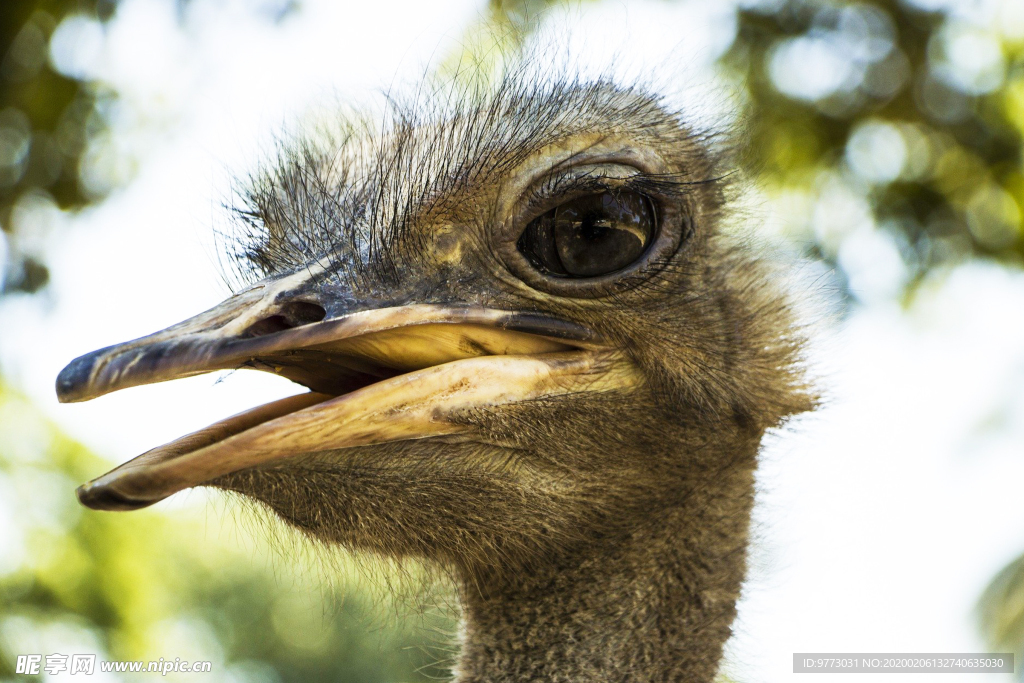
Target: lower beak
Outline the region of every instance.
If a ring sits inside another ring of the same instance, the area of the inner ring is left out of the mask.
[[[584,327],[546,316],[472,307],[414,305],[384,308],[311,322],[288,311],[318,309],[315,305],[269,307],[246,292],[199,316],[145,338],[93,352],[71,362],[57,378],[57,393],[61,402],[84,401],[123,388],[226,369],[251,368],[280,374],[313,390],[254,408],[144,453],[78,489],[79,501],[93,509],[130,510],[148,506],[174,493],[230,473],[302,454],[402,440],[442,437],[482,440],[465,421],[451,419],[471,409],[566,394],[623,390],[637,383],[631,365]]]

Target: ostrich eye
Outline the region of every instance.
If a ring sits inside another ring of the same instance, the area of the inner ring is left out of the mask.
[[[572,278],[584,278],[604,275],[627,267],[642,256],[655,233],[655,213],[651,199],[636,192],[621,191],[598,193],[579,197],[562,204],[532,221],[524,231],[517,244],[519,250],[535,268],[548,275]]]

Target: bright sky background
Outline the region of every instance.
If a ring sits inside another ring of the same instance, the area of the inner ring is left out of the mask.
[[[71,434],[117,462],[255,404],[299,390],[283,380],[258,373],[235,372],[223,380],[201,377],[120,392],[85,404],[57,405],[52,382],[65,363],[82,353],[157,330],[219,302],[228,292],[217,276],[210,234],[233,173],[242,173],[286,124],[334,97],[366,99],[395,82],[414,82],[428,62],[452,54],[468,26],[480,17],[482,2],[463,0],[340,3],[329,0],[303,0],[300,10],[274,23],[275,0],[258,3],[193,0],[181,23],[171,0],[125,0],[105,33],[88,22],[70,26],[54,60],[110,83],[122,94],[111,142],[122,157],[137,161],[133,179],[102,203],[74,217],[40,207],[25,220],[39,220],[55,275],[49,302],[9,297],[0,307],[0,357],[5,377],[27,393]],[[1024,461],[1024,275],[987,265],[968,265],[926,286],[908,311],[884,297],[874,297],[822,334],[813,359],[826,377],[829,406],[767,443],[752,569],[728,668],[740,681],[790,681],[793,652],[981,652],[972,609],[987,580],[1024,549],[1024,518],[1019,503]],[[727,44],[733,29],[723,3],[642,1],[601,3],[557,20],[574,24],[572,50],[585,65],[656,69],[658,81],[683,83],[681,97],[715,88],[709,65]],[[168,510],[201,509],[205,494],[190,493],[159,505]],[[959,676],[957,682],[1005,680],[997,676]],[[891,677],[875,674],[866,680],[883,683]],[[768,205],[767,231],[775,225]]]

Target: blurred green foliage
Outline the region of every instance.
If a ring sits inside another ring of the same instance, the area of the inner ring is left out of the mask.
[[[1013,652],[1018,662],[1024,661],[1024,554],[999,572],[986,590],[979,604],[979,613],[981,625],[993,652]],[[1018,678],[1024,678],[1024,672],[1019,664],[1017,665]]]
[[[1024,26],[1016,26],[1017,35],[1003,35],[1000,13],[1013,11],[1010,1],[993,16],[974,17],[978,4],[876,0],[872,2],[837,2],[825,0],[778,0],[754,3],[740,10],[736,40],[721,60],[741,84],[747,104],[748,151],[760,178],[772,194],[791,203],[789,235],[847,275],[858,267],[856,250],[842,254],[847,237],[871,223],[897,247],[906,271],[903,284],[912,284],[929,271],[971,257],[989,257],[1017,265],[1024,263],[1022,136],[1024,132]]]
[[[79,168],[89,153],[90,143],[101,135],[106,127],[103,110],[115,96],[81,74],[63,73],[55,66],[50,54],[51,40],[62,20],[86,17],[99,21],[109,18],[116,6],[109,0],[41,0],[32,2],[0,2],[0,224],[10,245],[2,291],[36,292],[47,283],[48,275],[44,254],[22,245],[32,237],[15,234],[19,227],[18,206],[41,200],[53,202],[62,209],[75,209],[102,198],[106,189],[85,183]]]
[[[317,572],[293,554],[270,563],[253,545],[265,545],[264,532],[254,540],[228,516],[213,513],[206,519],[187,509],[172,515],[156,510],[127,515],[90,513],[76,504],[74,486],[110,468],[108,464],[64,436],[25,399],[0,385],[0,590],[0,681],[13,679],[17,654],[94,653],[102,660],[155,660],[161,657],[211,661],[217,680],[274,682],[343,681],[347,683],[430,680],[443,675],[452,621],[434,609],[398,620],[386,596],[374,595],[352,567],[342,562],[327,588]]]

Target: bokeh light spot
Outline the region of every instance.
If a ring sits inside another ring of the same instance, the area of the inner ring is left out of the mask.
[[[1016,201],[1006,190],[993,183],[988,183],[978,190],[971,198],[967,207],[967,219],[970,232],[984,246],[995,249],[1005,247],[1021,237],[1021,211]]]
[[[846,158],[851,167],[859,176],[872,183],[881,184],[892,182],[900,176],[908,157],[907,145],[899,129],[891,123],[875,120],[866,122],[855,128],[846,145]]]
[[[61,21],[50,40],[50,59],[53,66],[58,72],[75,79],[86,79],[92,74],[103,47],[104,36],[102,26],[99,21],[81,14],[72,14]]]

